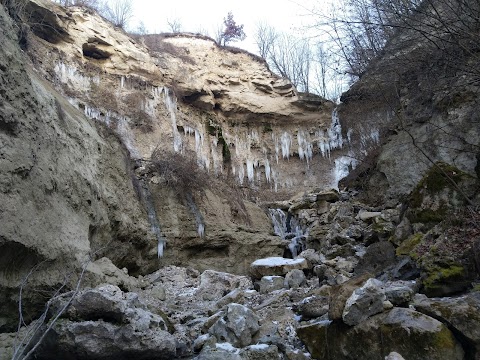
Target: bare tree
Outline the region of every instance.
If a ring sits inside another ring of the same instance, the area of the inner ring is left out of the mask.
[[[182,26],[181,21],[177,18],[173,18],[175,19],[167,19],[167,24],[170,31],[170,32],[175,33],[180,33],[182,30]]]
[[[127,25],[133,15],[133,4],[132,0],[115,0],[110,2],[106,7],[104,15],[110,21],[116,26],[124,29]]]
[[[256,26],[256,30],[254,36],[255,42],[257,46],[260,56],[266,59],[271,51],[278,36],[276,30],[265,22],[259,22]]]

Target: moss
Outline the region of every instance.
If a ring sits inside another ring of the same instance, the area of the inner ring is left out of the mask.
[[[471,290],[471,292],[475,292],[480,291],[480,284],[476,284],[476,286],[475,284]]]
[[[468,174],[451,165],[441,162],[440,162],[433,166],[431,168],[413,191],[410,197],[410,205],[413,207],[419,207],[422,205],[423,199],[426,194],[432,195],[436,195],[444,189],[447,188],[453,188],[452,180],[457,184],[466,178],[470,178],[472,177]]]
[[[412,253],[416,246],[420,243],[423,238],[423,234],[419,233],[418,233],[411,236],[403,242],[402,243],[396,250],[396,254],[397,256],[404,255],[409,255],[413,257],[414,257]]]
[[[425,292],[430,293],[434,293],[438,290],[442,288],[445,284],[458,282],[462,282],[465,277],[465,271],[464,267],[456,264],[444,267],[441,267],[438,265],[433,266],[429,269],[427,269],[427,277],[423,280],[423,284]]]
[[[456,346],[456,342],[454,337],[450,330],[445,326],[443,324],[442,327],[441,331],[437,333],[434,339],[433,343],[436,349],[454,349]]]
[[[428,208],[424,209],[418,209],[410,211],[408,215],[408,219],[413,223],[436,223],[440,222],[444,220],[447,214],[447,207],[444,205],[437,210],[433,210]]]

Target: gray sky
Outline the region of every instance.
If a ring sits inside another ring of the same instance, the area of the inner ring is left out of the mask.
[[[247,38],[242,42],[236,42],[231,45],[244,48],[255,53],[256,47],[253,41],[255,26],[259,21],[263,21],[279,30],[289,32],[304,31],[303,27],[311,20],[307,15],[305,8],[311,8],[315,4],[328,4],[328,0],[273,0],[245,0],[235,1],[227,0],[223,1],[213,0],[179,0],[175,1],[169,0],[165,1],[153,0],[133,0],[135,13],[130,25],[132,30],[137,28],[141,19],[149,32],[168,32],[167,20],[178,19],[182,25],[182,31],[193,32],[208,32],[213,38],[216,28],[221,25],[228,12],[232,10],[236,24],[243,24]]]

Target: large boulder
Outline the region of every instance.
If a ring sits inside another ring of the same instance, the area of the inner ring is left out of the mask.
[[[291,259],[279,257],[271,257],[269,258],[259,259],[253,262],[250,267],[250,272],[253,278],[258,279],[262,278],[263,276],[276,275],[286,275],[290,271],[295,269],[299,269],[301,270],[310,268],[306,259],[302,258]]]
[[[243,305],[232,303],[227,306],[225,310],[223,310],[220,317],[212,326],[209,330],[209,333],[213,335],[221,342],[228,342],[237,347],[244,347],[251,344],[253,336],[257,333],[260,328],[259,323],[259,317],[251,310]]]
[[[239,289],[244,290],[253,288],[252,282],[248,277],[210,270],[205,270],[200,276],[200,285],[195,294],[204,300],[218,300],[226,294],[234,289]]]
[[[428,316],[406,308],[395,308],[386,313],[378,314],[353,327],[349,327],[341,322],[322,321],[303,325],[297,328],[297,333],[299,337],[307,347],[314,359],[345,360],[358,360],[383,359],[392,352],[398,352],[408,360],[458,360],[463,359],[464,353],[460,344],[449,329],[440,322]]]
[[[303,299],[303,300],[293,306],[292,309],[297,313],[302,316],[302,320],[307,320],[320,317],[328,313],[328,309],[329,301],[328,297],[324,296],[318,296],[314,295]]]
[[[49,338],[56,340],[52,342],[48,341],[48,345],[39,350],[38,357],[44,359],[62,358],[67,359],[132,359],[163,359],[168,360],[176,357],[176,345],[175,338],[167,332],[159,328],[145,329],[140,331],[131,326],[106,322],[102,320],[96,321],[85,321],[77,322],[69,320],[60,320],[49,333]]]
[[[61,317],[56,321],[37,351],[36,356],[42,359],[54,358],[77,359],[127,359],[133,357],[137,359],[149,359],[153,358],[170,359],[176,356],[176,340],[168,331],[169,327],[168,319],[148,311],[136,293],[124,293],[117,287],[110,284],[93,289],[87,289],[76,294],[68,293],[53,299],[48,317],[53,317],[60,313]],[[66,309],[62,314],[61,309]],[[74,296],[70,304],[68,302]]]
[[[366,274],[353,278],[342,284],[331,287],[330,296],[329,311],[328,313],[329,319],[334,320],[341,319],[343,315],[345,304],[347,300],[357,288],[361,287],[371,276],[371,274]]]
[[[358,324],[371,316],[383,311],[383,304],[386,299],[384,288],[382,288],[383,284],[381,281],[371,278],[361,287],[355,290],[346,302],[342,317],[343,321],[347,324],[352,326]]]
[[[465,350],[468,357],[477,359],[480,354],[480,292],[474,292],[463,296],[457,297],[434,298],[430,299],[423,295],[417,294],[413,300],[413,304],[417,311],[424,313],[448,325],[467,345]]]

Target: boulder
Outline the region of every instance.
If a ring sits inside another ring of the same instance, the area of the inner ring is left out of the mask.
[[[195,294],[205,300],[219,300],[227,293],[235,289],[244,289],[244,290],[253,288],[253,284],[249,278],[245,276],[236,275],[228,273],[211,270],[205,270],[200,276],[200,285]]]
[[[378,314],[353,327],[349,327],[341,322],[321,321],[299,326],[297,330],[297,334],[315,359],[344,360],[359,360],[382,359],[395,351],[400,352],[408,360],[458,360],[463,359],[464,353],[462,347],[447,327],[440,322],[430,317],[410,309],[402,308],[395,308],[387,312]]]
[[[386,297],[393,305],[398,306],[404,305],[408,303],[412,300],[413,296],[418,290],[418,284],[414,281],[400,281],[389,281],[383,284],[384,288]]]
[[[259,344],[251,345],[243,349],[239,353],[242,359],[249,360],[279,360],[279,354],[278,349],[275,345]]]
[[[243,360],[239,354],[239,349],[235,348],[235,347],[228,343],[218,343],[213,346],[205,346],[202,350],[198,357],[195,358],[195,360]]]
[[[368,246],[364,255],[360,260],[358,264],[355,269],[355,274],[362,274],[366,272],[372,273],[376,275],[381,274],[385,269],[394,264],[395,260],[395,248],[390,242],[386,241],[381,241]]]
[[[296,313],[302,316],[302,320],[307,320],[320,317],[328,313],[329,298],[325,296],[318,296],[315,295],[307,297],[300,302],[294,305],[292,308]]]
[[[39,348],[37,356],[41,358],[88,359],[125,359],[125,354],[132,358],[139,359],[173,359],[176,355],[176,345],[175,338],[167,332],[157,327],[150,329],[136,329],[131,326],[106,322],[102,320],[94,321],[83,321],[59,320],[49,333],[44,345]]]
[[[209,333],[213,335],[221,342],[228,342],[237,347],[244,347],[250,345],[253,337],[259,331],[259,317],[250,309],[242,305],[233,303],[228,305],[225,310],[222,311],[221,316],[212,326],[209,330]]]
[[[252,263],[250,267],[250,272],[253,278],[258,279],[262,278],[263,276],[276,275],[286,275],[290,271],[295,269],[299,269],[301,270],[310,268],[306,259],[299,257],[295,259],[290,259],[278,257],[271,257],[257,260]]]
[[[480,354],[480,292],[472,292],[472,293],[457,297],[434,298],[430,299],[423,295],[418,294],[414,297],[413,304],[417,311],[421,312],[434,318],[454,329],[456,334],[466,344],[465,349],[468,358],[477,359]]]
[[[382,282],[371,277],[361,288],[356,289],[346,302],[342,317],[343,321],[350,326],[356,325],[365,320],[369,317],[383,311],[386,298],[384,289],[382,288],[383,284]]]
[[[263,294],[269,293],[274,291],[277,290],[283,289],[284,287],[285,278],[281,276],[263,276],[259,282],[258,283],[259,288],[259,292]]]
[[[330,296],[329,311],[328,313],[329,319],[334,320],[341,319],[344,311],[345,304],[347,300],[357,288],[361,287],[371,276],[370,274],[363,274],[363,275],[353,278],[346,282],[340,285],[333,286],[330,290]]]
[[[391,352],[387,357],[386,355],[385,360],[405,360],[401,355],[396,352]]]
[[[381,212],[373,212],[362,210],[360,210],[357,216],[358,219],[363,221],[366,222],[371,221],[375,218],[379,217],[381,214]]]
[[[291,288],[295,289],[300,287],[306,283],[306,279],[305,275],[303,271],[298,269],[293,269],[286,274],[285,279],[285,284],[287,288]]]

